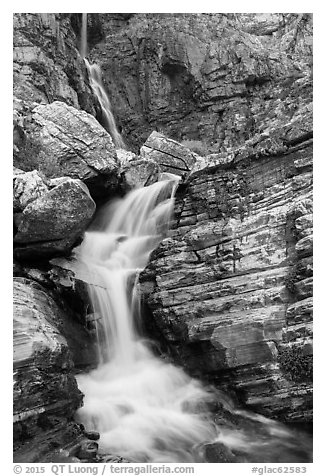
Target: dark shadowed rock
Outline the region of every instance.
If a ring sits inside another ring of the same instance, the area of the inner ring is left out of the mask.
[[[137,156],[131,152],[119,149],[117,153],[120,165],[120,172],[123,178],[125,188],[128,190],[135,188],[146,186],[150,185],[157,181],[161,170],[157,162],[151,159]]]
[[[85,431],[84,433],[85,437],[89,439],[90,440],[99,440],[100,436],[100,434],[98,432],[94,431]]]
[[[106,39],[91,49],[92,60],[101,65],[105,83],[109,91],[116,116],[131,144],[139,148],[154,128],[177,141],[187,140],[203,141],[214,153],[239,146],[256,134],[276,123],[286,125],[296,110],[311,100],[311,94],[312,18],[311,14],[230,14],[212,13],[208,14],[188,13],[171,14],[149,13],[138,13],[117,28],[114,14],[101,15],[103,30],[107,32]]]

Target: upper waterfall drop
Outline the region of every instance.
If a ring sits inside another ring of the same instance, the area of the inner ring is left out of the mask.
[[[87,13],[82,13],[82,21],[81,38],[80,53],[83,59],[84,57],[84,60],[87,54]]]
[[[90,64],[86,57],[88,52],[87,31],[87,13],[82,13],[82,25],[81,32],[80,53],[85,63],[89,75],[90,85],[101,106],[103,124],[105,128],[111,136],[115,146],[120,149],[125,149],[126,146],[122,137],[118,130],[114,116],[112,112],[112,108],[111,103],[105,89],[102,79],[102,72],[100,67],[95,64]]]

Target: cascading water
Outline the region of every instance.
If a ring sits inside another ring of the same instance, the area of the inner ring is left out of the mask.
[[[77,377],[78,384],[84,395],[84,405],[77,413],[76,418],[89,430],[97,430],[100,434],[100,452],[117,454],[136,462],[196,462],[205,461],[200,449],[203,443],[214,442],[222,443],[240,455],[241,461],[256,462],[282,462],[309,461],[309,442],[284,426],[261,416],[233,409],[228,399],[224,397],[228,411],[249,424],[248,428],[228,428],[214,423],[208,409],[212,402],[221,401],[217,392],[206,388],[198,381],[189,377],[182,369],[155,356],[137,330],[136,316],[139,305],[137,294],[137,276],[147,263],[151,252],[158,244],[166,232],[173,207],[173,198],[177,183],[176,178],[171,177],[147,187],[134,190],[125,197],[109,204],[99,214],[91,230],[86,232],[84,241],[76,251],[76,256],[88,269],[90,281],[99,285],[89,285],[89,293],[94,313],[98,338],[99,362],[97,369]]]
[[[294,431],[281,424],[256,414],[236,409],[229,399],[216,390],[205,388],[200,382],[189,377],[182,369],[155,356],[137,330],[140,304],[137,293],[138,272],[146,266],[151,252],[157,246],[167,230],[173,207],[174,195],[178,181],[174,175],[147,187],[134,190],[124,198],[111,203],[100,212],[92,229],[86,232],[84,241],[76,251],[76,258],[87,266],[90,277],[89,282],[98,283],[89,286],[89,294],[94,313],[98,346],[98,367],[89,373],[77,376],[78,384],[84,395],[84,405],[77,413],[76,418],[88,429],[100,432],[100,452],[117,454],[136,462],[205,462],[205,454],[202,450],[204,443],[222,443],[238,456],[237,462],[311,462],[311,438],[305,434]],[[117,129],[110,103],[101,79],[102,75],[99,66],[87,62],[87,14],[82,14],[81,51],[89,74],[91,86],[101,105],[104,124],[117,148],[125,148],[123,140]],[[230,426],[215,421],[212,409],[216,404],[223,407],[232,416]],[[234,425],[233,418],[241,422]]]
[[[82,21],[81,38],[80,53],[83,59],[84,58],[85,58],[87,54],[87,13],[82,13]]]
[[[104,87],[102,80],[102,73],[100,67],[95,64],[90,64],[86,58],[87,52],[87,13],[82,13],[82,21],[81,38],[80,53],[84,61],[87,68],[90,80],[90,85],[101,106],[102,116],[102,121],[105,128],[111,135],[114,145],[118,148],[125,149],[126,147],[122,137],[118,130],[112,110],[111,103]]]
[[[110,205],[99,226],[100,230],[87,232],[79,251],[79,257],[88,267],[90,273],[103,283],[103,287],[90,286],[90,296],[94,310],[101,318],[97,326],[100,366],[88,375],[78,376],[78,383],[85,396],[84,405],[77,415],[86,427],[98,430],[101,434],[101,450],[122,455],[137,461],[195,461],[191,451],[193,446],[214,437],[216,429],[199,414],[191,414],[186,408],[212,398],[198,382],[190,378],[180,369],[155,357],[138,334],[133,317],[133,312],[137,307],[137,298],[134,291],[138,272],[146,265],[151,251],[157,246],[168,223],[173,206],[173,195],[177,181],[166,180],[131,192],[125,198]]]

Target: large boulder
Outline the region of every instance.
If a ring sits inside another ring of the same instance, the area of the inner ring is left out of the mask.
[[[17,150],[14,157],[14,165],[25,170],[39,169],[49,177],[67,176],[81,180],[87,184],[93,196],[108,195],[115,192],[118,185],[118,166],[116,152],[111,137],[95,118],[87,113],[59,101],[55,101],[49,105],[27,106],[19,113],[22,119],[24,137],[17,146]]]
[[[90,196],[87,187],[79,180],[69,178],[61,179],[59,184],[47,191],[43,190],[41,195],[26,205],[22,212],[14,215],[17,229],[14,239],[15,246],[15,255],[18,257],[35,257],[47,256],[55,254],[67,253],[84,231],[92,218],[96,207],[95,203]],[[34,177],[40,177],[34,174]]]
[[[65,338],[57,328],[62,325],[62,313],[52,298],[47,294],[46,290],[32,281],[24,278],[14,278],[14,321],[13,325],[14,335],[14,440],[15,460],[26,462],[39,462],[44,454],[55,447],[52,445],[62,446],[68,443],[76,437],[78,430],[72,422],[73,416],[77,408],[81,405],[82,397],[73,374],[73,361]]]

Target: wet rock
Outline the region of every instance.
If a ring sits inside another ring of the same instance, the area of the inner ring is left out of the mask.
[[[311,214],[306,214],[296,219],[295,223],[295,227],[297,231],[299,237],[302,238],[312,234],[313,219],[313,215]]]
[[[82,440],[80,447],[77,452],[77,457],[82,460],[84,459],[87,460],[93,460],[96,458],[98,450],[98,444],[96,441],[88,440],[84,440],[83,442]]]
[[[62,102],[56,101],[48,105],[40,105],[32,108],[30,113],[24,120],[25,139],[16,156],[14,162],[20,167],[29,168],[37,168],[49,177],[54,178],[66,176],[86,182],[93,196],[108,195],[114,192],[118,185],[118,166],[116,152],[110,136],[94,117]]]
[[[42,177],[39,172],[35,170],[30,172],[26,172],[16,169],[14,171],[13,198],[13,206],[14,212],[22,212],[27,205],[43,195],[47,192],[49,188],[45,182],[45,177]]]
[[[311,101],[312,16],[296,14],[290,15],[272,14],[267,22],[264,14],[251,14],[250,22],[246,14],[136,14],[117,29],[113,15],[103,15],[101,19],[104,31],[110,32],[108,39],[95,46],[91,52],[92,57],[103,69],[105,83],[112,96],[112,104],[121,125],[133,146],[139,147],[152,131],[154,126],[165,135],[179,141],[188,140],[203,141],[215,153],[239,146],[261,131],[282,123],[287,141],[293,141],[294,136],[287,128],[288,123],[297,110]],[[296,129],[304,131],[305,121],[298,120]],[[268,140],[273,143],[273,136]]]
[[[140,156],[151,160],[158,164],[163,172],[169,172],[181,176],[190,171],[196,160],[196,155],[180,143],[166,137],[164,135],[154,131],[148,138],[143,146],[140,148]]]
[[[296,250],[299,256],[302,258],[309,256],[312,254],[313,244],[313,240],[312,235],[310,235],[305,237],[298,241],[296,245]]]
[[[57,453],[54,453],[53,456],[48,456],[46,460],[52,463],[80,463],[80,459],[76,458],[78,457],[72,456],[70,455],[69,451],[65,450],[61,450]]]
[[[90,196],[86,186],[81,181],[68,178],[66,180],[27,205],[24,209],[19,220],[18,229],[13,241],[17,244],[15,251],[17,256],[31,256],[39,254],[45,256],[57,253],[63,253],[69,251],[79,236],[83,233],[90,221],[95,211],[95,204]]]
[[[122,463],[130,463],[131,461],[127,459],[117,455],[104,455],[106,456],[102,457],[101,462]]]

